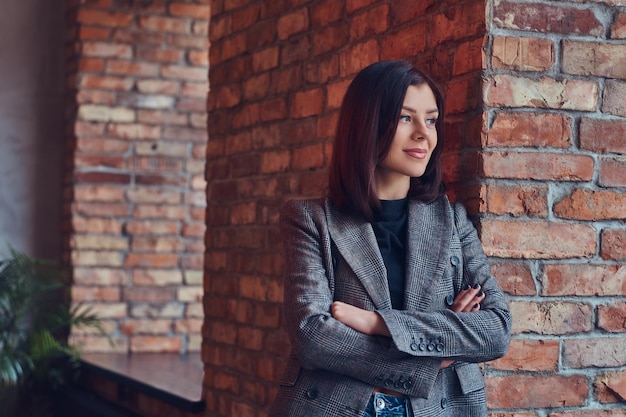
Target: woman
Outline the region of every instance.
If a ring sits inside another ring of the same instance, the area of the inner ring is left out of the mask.
[[[478,237],[461,204],[450,204],[443,192],[441,155],[443,146],[443,98],[438,88],[426,75],[402,60],[376,63],[362,70],[349,86],[342,104],[330,170],[329,195],[326,199],[287,202],[280,215],[285,254],[285,322],[293,349],[270,415],[274,417],[369,416],[486,416],[485,385],[478,363],[504,356],[509,344],[511,319],[504,297],[490,271]]]

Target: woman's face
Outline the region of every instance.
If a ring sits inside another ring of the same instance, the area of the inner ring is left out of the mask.
[[[396,131],[387,156],[376,168],[376,183],[379,199],[397,199],[406,197],[409,189],[411,177],[419,177],[423,175],[433,151],[437,144],[437,136],[436,123],[439,113],[435,97],[430,87],[426,83],[416,86],[409,86],[406,93]]]

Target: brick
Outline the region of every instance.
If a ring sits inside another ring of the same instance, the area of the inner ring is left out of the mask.
[[[82,185],[75,188],[76,192],[75,196],[76,200],[83,200],[91,202],[102,201],[100,202],[122,201],[124,198],[124,188],[112,186],[94,185]]]
[[[610,39],[626,39],[626,12],[618,12],[611,28],[611,34]]]
[[[328,25],[339,20],[343,14],[343,3],[332,0],[324,0],[311,6],[311,23],[313,28],[329,26]]]
[[[198,142],[202,143],[207,141],[208,138],[206,129],[201,129],[189,128],[177,126],[165,127],[162,134],[163,138],[168,139],[181,141]]]
[[[485,104],[495,107],[523,107],[591,111],[596,111],[598,104],[598,86],[595,82],[579,80],[564,80],[560,81],[550,78],[544,77],[538,80],[528,78],[505,75],[494,75],[485,85],[484,98]]]
[[[588,118],[581,118],[580,127],[580,148],[600,153],[615,153],[626,154],[626,141],[622,138],[626,137],[626,121],[616,120],[604,120]]]
[[[127,353],[128,349],[128,343],[126,339],[121,337],[116,337],[110,338],[102,336],[90,336],[72,335],[70,343],[82,352],[104,352],[123,353]]]
[[[601,235],[601,255],[602,259],[620,261],[626,261],[626,229],[603,229]]]
[[[147,218],[157,218],[173,220],[182,220],[186,219],[187,211],[185,207],[176,205],[174,206],[158,204],[160,205],[150,205],[136,204],[131,215],[136,219]]]
[[[554,44],[551,40],[531,37],[518,37],[496,36],[493,41],[492,52],[492,67],[517,71],[545,71],[550,70],[554,66],[556,58]]]
[[[616,410],[594,410],[576,411],[554,412],[550,412],[550,417],[626,417],[626,410]]]
[[[542,284],[542,296],[561,296],[565,295],[576,296],[620,296],[625,294],[626,284],[626,267],[614,265],[584,264],[575,263],[577,264],[555,264],[545,265],[543,273],[540,277]]]
[[[205,51],[209,50],[209,44],[208,37],[203,35],[199,36],[195,36],[178,34],[173,34],[167,37],[170,39],[170,45],[175,48],[188,49],[195,49]]]
[[[481,224],[481,230],[482,242],[487,255],[507,258],[548,259],[573,258],[582,258],[594,256],[596,249],[596,233],[594,228],[588,225],[545,221],[518,221],[496,220],[484,220]]]
[[[606,80],[603,97],[602,112],[618,116],[626,117],[626,100],[623,98],[626,97],[626,82],[615,80]]]
[[[90,250],[73,250],[71,254],[71,260],[73,265],[80,266],[91,266],[114,267],[122,266],[122,256],[120,252],[116,251]]]
[[[121,302],[120,291],[119,287],[91,287],[74,285],[71,289],[71,298],[73,302],[87,302],[91,301],[112,302]]]
[[[187,158],[188,153],[188,144],[184,143],[174,143],[159,141],[158,143],[140,142],[135,145],[135,150],[137,155],[158,155]],[[165,183],[175,185],[186,185],[186,178],[179,174],[174,180],[168,181],[164,181],[165,176],[156,176],[137,175],[136,177],[137,183],[147,184],[146,183],[154,184],[156,183],[161,184]],[[153,177],[158,179],[160,181],[149,181],[145,179]]]
[[[300,65],[295,65],[297,66],[283,67],[272,71],[270,86],[270,93],[280,94],[298,89],[302,84],[302,71]]]
[[[105,69],[106,73],[117,75],[140,76],[146,77],[149,76],[157,76],[159,68],[157,64],[141,62],[137,62],[122,60],[108,60]]]
[[[84,42],[82,45],[82,54],[87,57],[117,58],[120,59],[128,59],[132,58],[132,47],[129,45],[123,45],[105,42]]]
[[[306,37],[298,36],[299,37],[294,37],[286,41],[282,47],[280,53],[280,65],[284,66],[301,62],[309,58],[312,47],[310,37]]]
[[[224,40],[220,45],[221,52],[219,56],[221,61],[226,61],[239,55],[245,52],[247,48],[246,37],[244,33],[239,33],[241,34],[236,34]]]
[[[485,178],[500,178],[523,179],[569,181],[590,181],[594,173],[594,161],[592,157],[585,155],[552,153],[518,152],[486,152],[482,154],[482,167]]]
[[[616,302],[611,304],[598,306],[598,318],[597,327],[604,331],[615,333],[626,333],[626,302],[621,302]],[[622,292],[626,294],[626,291]]]
[[[397,26],[400,24],[410,21],[416,20],[425,16],[427,16],[429,10],[436,4],[436,0],[423,0],[419,2],[415,2],[410,0],[397,0],[391,3],[391,8],[392,22],[393,26]]]
[[[317,144],[305,147],[294,150],[292,161],[292,169],[296,171],[301,170],[306,170],[320,168],[324,165],[325,160],[324,159],[323,144]]]
[[[229,33],[240,31],[246,29],[254,29],[255,25],[261,18],[261,6],[258,4],[250,4],[245,7],[235,11],[232,16],[232,29]],[[211,20],[211,26],[214,24]],[[274,24],[275,28],[275,22],[271,22]]]
[[[92,167],[105,168],[124,168],[124,159],[120,156],[111,156],[88,154],[77,154],[74,159],[75,164],[83,169],[88,169]],[[102,198],[106,198],[103,193],[100,193]]]
[[[558,340],[531,340],[515,339],[511,341],[507,354],[503,357],[497,360],[488,363],[489,368],[512,371],[549,371],[554,372],[558,371],[560,346]]]
[[[80,8],[78,11],[77,21],[83,24],[92,24],[100,26],[113,27],[128,27],[132,24],[135,17],[131,14],[127,13],[105,11],[103,10],[92,10],[85,8]]]
[[[556,114],[526,113],[498,112],[494,117],[491,127],[486,136],[488,146],[499,147],[503,146],[512,147],[542,147],[567,148],[571,146],[572,132],[572,120],[568,115]]]
[[[626,78],[626,45],[622,44],[616,44],[588,42],[564,41],[562,49],[562,71],[567,74],[571,74],[587,76],[597,76],[611,78]]]
[[[74,284],[81,285],[91,285],[114,286],[119,285],[124,282],[126,282],[127,273],[124,269],[106,268],[85,268],[77,267],[73,269],[73,274]]]
[[[120,325],[120,332],[125,335],[129,336],[134,335],[159,334],[167,334],[171,331],[172,325],[171,320],[141,319],[124,319]]]
[[[184,249],[184,245],[178,237],[158,236],[154,236],[150,233],[132,237],[131,245],[130,249],[134,252],[168,253],[174,253],[182,251]]]
[[[554,214],[561,218],[581,220],[622,220],[626,219],[626,194],[612,191],[595,191],[587,189],[574,189],[572,193],[561,200],[554,205]]]
[[[287,150],[280,151],[276,151],[268,152],[263,153],[261,161],[261,172],[265,174],[271,173],[282,172],[286,171],[290,167],[291,159],[291,153]]]
[[[76,99],[78,104],[95,104],[114,105],[116,97],[114,92],[102,91],[95,91],[81,91],[77,94]]]
[[[290,117],[295,118],[300,118],[317,115],[322,112],[325,98],[325,92],[323,88],[318,88],[305,91],[296,92],[293,97],[290,109]]]
[[[288,115],[287,103],[285,99],[281,97],[276,98],[267,100],[263,102],[260,108],[260,120],[264,122],[276,120],[281,120],[285,119]]]
[[[118,43],[130,44],[136,47],[140,47],[144,45],[154,45],[161,46],[165,44],[167,34],[158,32],[149,32],[138,30],[131,28],[132,29],[117,28],[113,33],[112,40]]]
[[[111,121],[118,122],[135,122],[135,112],[133,109],[121,107],[113,107],[98,105],[85,104],[78,107],[78,117],[83,120],[105,122]]]
[[[116,236],[101,236],[88,234],[84,235],[75,234],[71,236],[70,246],[78,250],[87,249],[116,250],[127,250],[129,246],[128,240],[126,237]]]
[[[626,187],[626,175],[623,174],[626,172],[626,158],[603,158],[599,159],[600,165],[598,181],[598,185],[605,187]]]
[[[151,31],[165,32],[180,33],[190,33],[190,25],[188,19],[183,19],[159,16],[141,16],[138,21],[138,25],[140,29]]]
[[[383,4],[360,13],[353,16],[350,26],[350,41],[357,41],[367,37],[385,32],[388,28],[389,5]]]
[[[176,297],[179,302],[201,302],[203,299],[204,291],[202,286],[185,286],[177,288],[177,293]]]
[[[582,9],[571,7],[567,7],[567,3],[560,5],[553,5],[522,2],[518,3],[503,1],[494,6],[493,15],[493,21],[496,26],[507,29],[547,33],[573,34],[595,36],[602,36],[606,29],[595,16],[592,9]]]
[[[183,60],[184,55],[183,51],[176,49],[164,47],[160,48],[150,47],[139,45],[136,48],[136,54],[138,59],[155,62],[162,63],[178,63]]]
[[[174,269],[170,270],[152,269],[137,269],[132,271],[132,281],[134,285],[143,286],[155,286],[178,285],[183,283],[182,271]]]
[[[340,81],[342,82],[330,83],[327,86],[327,108],[332,109],[340,109],[344,96],[351,81]]]
[[[209,5],[196,4],[192,4],[179,2],[176,2],[169,5],[169,11],[172,16],[179,17],[189,17],[194,19],[207,20],[210,18],[211,12]]]
[[[101,89],[110,90],[127,91],[131,90],[134,84],[133,80],[129,78],[109,76],[101,76],[85,74],[80,77],[79,87],[87,89]]]
[[[98,152],[107,153],[113,155],[124,155],[130,148],[131,144],[127,141],[115,139],[97,138],[83,137],[77,139],[76,146],[76,151],[82,153],[82,152],[89,153]],[[123,162],[122,164],[116,164],[116,166],[123,166]]]
[[[175,268],[178,264],[178,256],[175,254],[165,254],[167,253],[160,254],[138,253],[129,253],[125,259],[123,265],[127,267],[135,267],[158,268]]]
[[[123,300],[129,302],[147,302],[154,303],[174,301],[175,299],[176,288],[170,286],[166,287],[153,287],[143,286],[141,287],[127,287],[123,288]]]
[[[513,295],[530,295],[532,296],[537,294],[536,286],[529,266],[525,263],[514,261],[504,261],[491,264],[491,272],[497,279],[500,286],[505,293]]]
[[[454,53],[452,75],[460,75],[483,69],[482,68],[484,55],[483,48],[483,41],[482,37],[477,39],[462,43]]]
[[[353,45],[346,50],[340,53],[340,61],[339,65],[340,69],[340,77],[353,75],[360,71],[363,68],[372,63],[380,60],[381,56],[381,48],[375,40],[370,40],[365,42]]]
[[[199,319],[188,319],[176,320],[174,324],[174,331],[177,333],[200,333],[202,329],[203,319],[201,318]]]
[[[349,27],[345,22],[340,22],[322,28],[312,33],[312,55],[316,56],[335,50],[337,50],[347,43],[349,36]]]
[[[427,27],[420,23],[394,33],[386,34],[381,41],[380,48],[380,58],[384,60],[399,59],[409,56],[413,56],[426,50],[427,31]],[[378,48],[375,48],[376,44],[369,44],[369,58],[368,62],[362,62],[361,68],[375,61],[378,54]],[[359,70],[353,67],[346,71],[341,71],[342,75],[355,73]],[[368,57],[365,54],[364,58]]]
[[[376,2],[378,0],[346,0],[345,5],[346,11],[350,14],[357,10],[361,9],[367,6]]]
[[[130,340],[130,352],[180,352],[182,348],[182,340],[180,337],[168,336],[156,337],[158,336],[133,336]]]
[[[545,335],[555,335],[574,334],[584,332],[590,332],[593,328],[593,309],[589,304],[570,302],[547,301],[539,303],[535,302],[515,301],[509,303],[513,319],[512,334],[533,333]]]
[[[435,45],[440,44],[447,41],[456,40],[477,36],[482,36],[486,30],[485,23],[486,19],[485,12],[485,5],[480,2],[474,2],[460,5],[453,7],[448,7],[444,13],[436,14],[433,18],[432,22],[431,42]]]
[[[92,27],[86,26],[80,26],[78,38],[82,40],[88,40],[105,41],[109,39],[111,30],[107,28]]]
[[[600,367],[620,367],[626,365],[626,351],[623,347],[626,342],[626,338],[622,337],[589,337],[582,339],[565,339],[563,343],[563,365],[573,368]]]
[[[594,380],[594,396],[602,403],[623,403],[626,399],[626,372],[622,371],[616,371],[612,372],[606,372],[597,376]],[[626,410],[622,410],[621,413],[626,414]]]
[[[487,402],[491,408],[548,408],[583,406],[586,402],[589,386],[586,376],[580,375],[562,376],[558,375],[510,375],[512,376],[490,377],[486,378],[486,385]]]
[[[134,303],[129,306],[129,311],[128,317],[140,317],[163,318],[178,318],[183,317],[184,309],[184,304],[176,302],[171,303],[161,303],[157,304],[149,303]]]
[[[166,221],[161,221],[146,220],[142,221],[127,221],[125,225],[125,232],[131,235],[176,235],[179,228],[178,222]]]
[[[180,66],[173,65],[164,66],[161,70],[161,75],[165,78],[170,78],[193,81],[208,81],[208,72],[206,68],[199,68]]]
[[[117,138],[128,139],[153,140],[159,139],[161,135],[161,131],[159,126],[151,126],[142,124],[134,123],[116,124],[118,123],[111,123],[107,126],[106,133],[109,135]]]
[[[181,202],[181,194],[177,191],[173,191],[153,189],[143,188],[128,190],[127,195],[128,200],[135,203],[162,204],[177,204]]]
[[[130,184],[131,180],[131,176],[128,174],[122,174],[103,172],[86,172],[76,172],[75,177],[77,183],[89,183],[94,185],[97,184]]]
[[[309,25],[309,17],[307,8],[302,8],[300,9],[280,16],[277,22],[276,28],[279,40],[284,40],[298,33],[305,31]]]
[[[446,112],[451,114],[462,113],[466,113],[480,108],[481,104],[479,101],[480,97],[480,81],[476,78],[463,77],[452,81],[448,84],[448,91],[445,104]]]
[[[494,184],[495,185],[487,185],[486,193],[487,195],[487,211],[492,214],[501,215],[507,214],[512,216],[547,217],[548,213],[548,209],[547,194],[548,190],[546,186],[502,186]]]

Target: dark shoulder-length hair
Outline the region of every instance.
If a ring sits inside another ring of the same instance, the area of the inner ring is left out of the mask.
[[[384,61],[370,65],[359,72],[348,87],[342,103],[329,173],[329,197],[334,206],[342,210],[361,215],[367,220],[371,220],[376,210],[381,208],[375,185],[375,168],[387,155],[395,134],[406,92],[409,86],[428,85],[434,94],[439,112],[436,128],[438,140],[425,171],[421,177],[411,179],[409,197],[428,202],[440,196],[445,190],[442,180],[442,168],[441,155],[444,142],[444,103],[441,91],[432,79],[424,73],[405,61]]]

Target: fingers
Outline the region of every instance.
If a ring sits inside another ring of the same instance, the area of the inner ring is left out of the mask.
[[[450,308],[452,310],[456,312],[472,312],[479,311],[481,302],[485,299],[485,293],[481,289],[480,285],[476,284],[473,288],[468,286],[461,290],[454,300]]]

